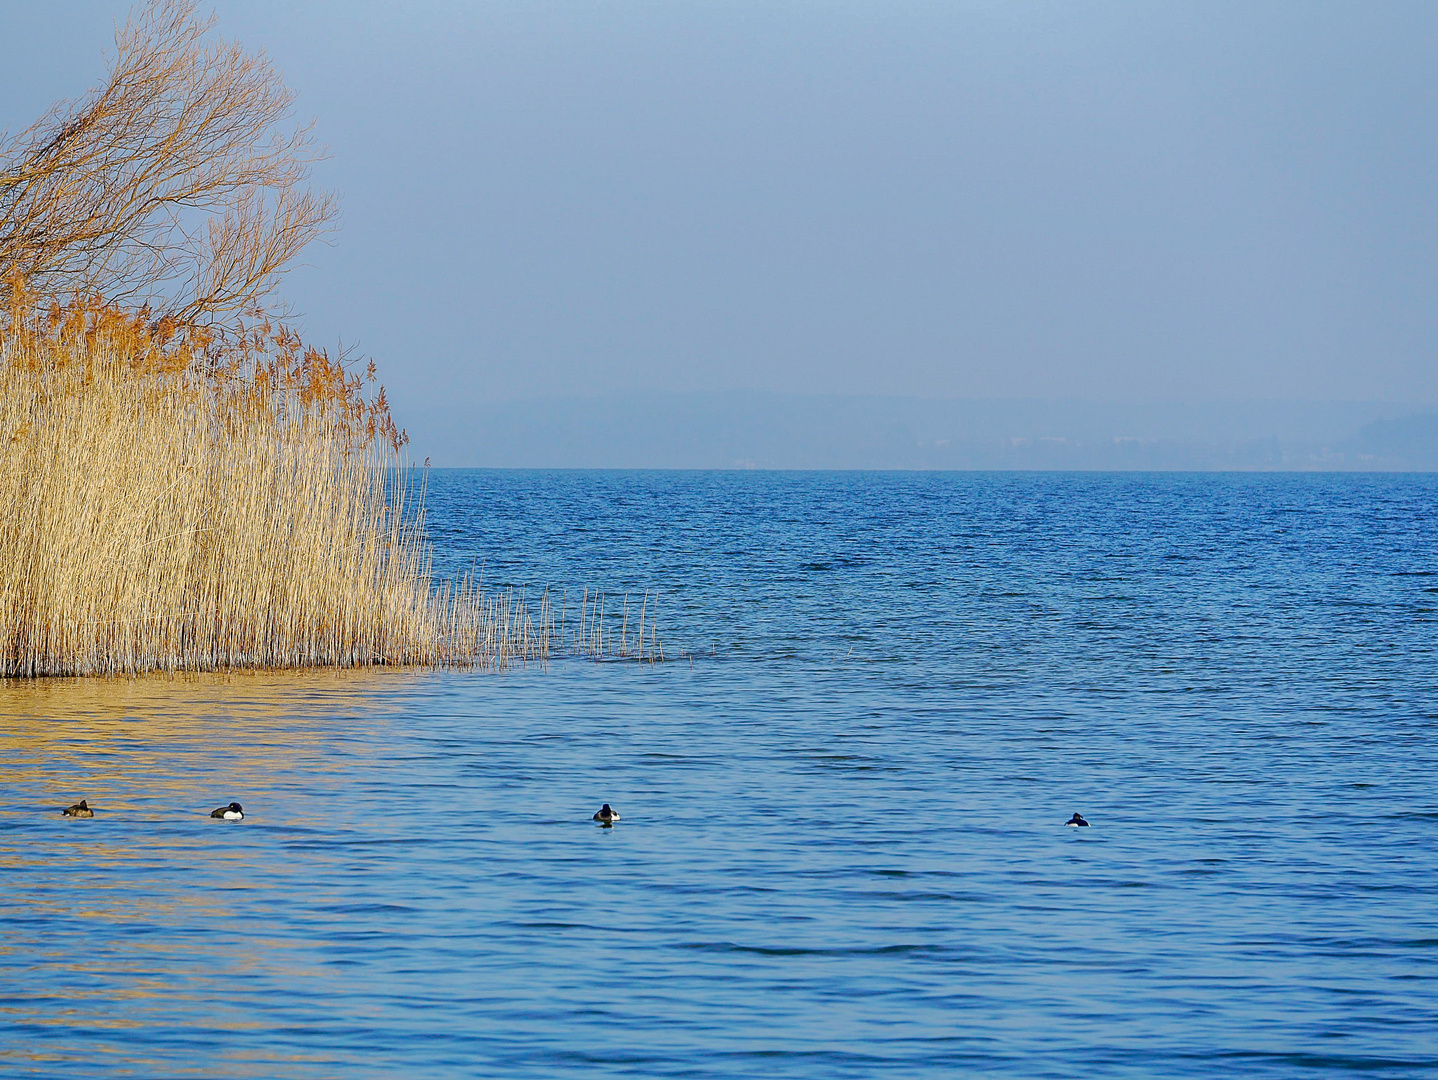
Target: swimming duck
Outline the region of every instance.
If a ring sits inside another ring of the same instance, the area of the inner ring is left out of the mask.
[[[237,802],[231,802],[228,806],[218,808],[212,811],[210,815],[213,818],[221,818],[225,820],[232,820],[236,821],[244,819],[244,814],[241,805]]]
[[[1085,820],[1078,812],[1075,812],[1070,820],[1064,823],[1069,826],[1082,827],[1088,827],[1090,823]]]
[[[612,809],[608,803],[605,803],[598,812],[593,815],[593,820],[600,823],[604,826],[612,826],[613,822],[620,820],[620,814]]]
[[[67,817],[86,818],[91,818],[95,817],[93,809],[89,808],[86,800],[82,799],[77,803],[62,810],[62,814]]]

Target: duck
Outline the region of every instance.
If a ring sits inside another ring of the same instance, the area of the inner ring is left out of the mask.
[[[1071,818],[1065,824],[1069,826],[1080,827],[1089,827],[1090,823],[1086,820],[1076,811]]]
[[[593,820],[600,823],[603,826],[612,826],[613,822],[620,820],[620,814],[612,809],[607,802],[593,816]]]
[[[244,814],[241,805],[237,802],[232,802],[227,806],[221,807],[212,811],[210,815],[213,818],[219,818],[236,821],[243,820]]]
[[[82,798],[79,802],[62,810],[62,814],[67,817],[84,818],[93,818],[95,815],[93,809],[89,808],[86,800]]]

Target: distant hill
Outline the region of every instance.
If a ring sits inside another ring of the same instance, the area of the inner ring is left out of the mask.
[[[1359,467],[1429,470],[1438,469],[1438,410],[1387,419],[1379,419],[1366,424],[1360,429],[1350,445],[1350,452]]]
[[[1179,470],[1438,470],[1438,412],[1385,403],[1319,403],[1281,402],[1137,405],[1045,400],[928,400],[888,397],[722,393],[548,398],[499,404],[468,412],[440,407],[426,415],[406,417],[416,452],[442,466],[677,468]]]

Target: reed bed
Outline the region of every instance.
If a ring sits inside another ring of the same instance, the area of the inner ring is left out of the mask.
[[[390,419],[383,392],[328,357],[267,324],[221,346],[203,334],[91,302],[43,305],[16,281],[0,329],[0,498],[8,510],[0,520],[0,676],[33,676],[384,664],[501,667],[564,655],[645,659],[659,653],[647,596],[635,627],[606,625],[604,599],[584,593],[572,635],[566,603],[556,615],[546,591],[535,610],[512,590],[488,593],[471,577],[435,585],[424,529],[423,484],[401,463],[403,436]]]

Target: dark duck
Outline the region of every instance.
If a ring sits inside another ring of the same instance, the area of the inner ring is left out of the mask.
[[[212,811],[210,815],[213,818],[238,821],[244,819],[244,814],[241,805],[237,802],[232,802],[227,806],[223,806]]]
[[[86,799],[81,799],[79,802],[62,810],[62,814],[67,817],[80,818],[94,818],[94,811],[88,805]]]
[[[1065,824],[1069,826],[1082,827],[1089,827],[1090,823],[1085,820],[1079,813],[1075,812],[1071,818]]]
[[[593,820],[600,823],[603,826],[610,826],[615,822],[620,820],[620,814],[611,808],[609,804],[605,803],[593,816]]]

